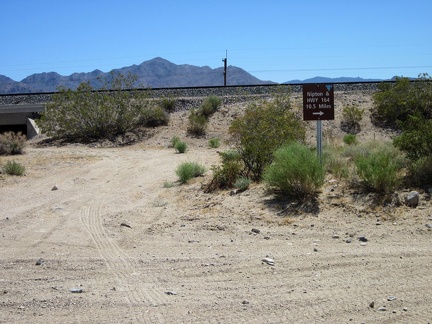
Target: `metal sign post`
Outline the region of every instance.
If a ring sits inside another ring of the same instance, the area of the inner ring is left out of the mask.
[[[331,84],[303,84],[303,120],[306,121],[317,120],[317,153],[321,162],[322,154],[322,120],[334,120],[334,86]]]

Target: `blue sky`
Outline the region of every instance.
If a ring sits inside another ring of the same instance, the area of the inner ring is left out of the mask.
[[[369,78],[389,78],[395,75],[414,77],[423,72],[432,74],[432,0],[269,0],[265,1],[247,0],[171,0],[68,0],[0,0],[0,28],[1,32],[0,73],[18,81],[33,73],[56,72],[62,75],[69,75],[75,72],[88,72],[97,69],[107,72],[113,69],[142,63],[155,57],[162,57],[176,64],[189,64],[214,68],[223,66],[222,59],[228,51],[228,64],[242,68],[260,79],[281,82],[318,76],[336,77],[345,76]]]

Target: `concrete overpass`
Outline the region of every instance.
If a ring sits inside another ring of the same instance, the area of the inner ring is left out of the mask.
[[[26,135],[28,139],[32,138],[38,134],[39,134],[39,130],[35,122],[35,119],[39,113],[45,111],[45,104],[13,104],[9,105],[0,105],[0,133],[8,131],[13,131],[17,132],[20,131]]]

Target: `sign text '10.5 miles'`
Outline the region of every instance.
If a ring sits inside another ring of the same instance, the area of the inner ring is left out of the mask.
[[[303,120],[334,120],[334,86],[331,84],[303,84]]]

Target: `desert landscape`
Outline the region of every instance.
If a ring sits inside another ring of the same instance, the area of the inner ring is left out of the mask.
[[[238,193],[227,190],[205,193],[202,186],[211,179],[211,166],[220,164],[219,152],[230,148],[228,128],[231,121],[242,113],[246,103],[224,105],[212,118],[205,138],[187,137],[187,111],[172,112],[169,125],[150,130],[148,136],[132,145],[115,148],[104,142],[89,145],[75,144],[57,146],[42,144],[41,138],[30,141],[24,155],[0,157],[0,166],[13,159],[26,167],[26,175],[22,177],[0,175],[0,323],[432,323],[431,303],[432,275],[432,210],[430,193],[414,188],[401,188],[397,193],[401,200],[413,189],[420,192],[420,202],[417,208],[378,204],[374,195],[357,193],[329,175],[319,194],[316,209],[293,201],[280,201],[261,184],[252,184],[248,190]],[[343,133],[340,128],[342,106],[354,103],[365,110],[358,141],[390,140],[395,134],[372,126],[368,113],[373,103],[370,91],[335,92],[336,117],[334,121],[323,122],[325,140],[342,144]],[[207,168],[205,175],[180,186],[174,169],[184,161],[198,162]],[[168,144],[175,134],[188,143],[188,152],[178,155]],[[208,138],[220,137],[222,144],[218,149],[208,148]],[[315,142],[315,122],[309,124],[308,142]],[[293,100],[301,100],[296,93]]]

